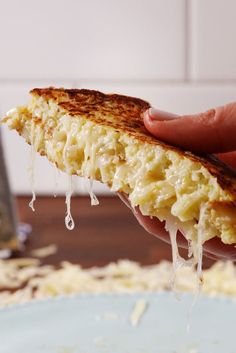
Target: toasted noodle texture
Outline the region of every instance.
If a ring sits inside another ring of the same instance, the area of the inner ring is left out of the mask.
[[[22,106],[8,112],[4,119],[10,128],[16,130],[42,155],[46,155],[48,159],[60,169],[69,174],[74,174],[98,180],[108,185],[112,191],[126,193],[129,197],[132,207],[139,206],[143,215],[157,217],[161,220],[166,222],[166,227],[173,237],[178,228],[190,242],[195,258],[202,256],[200,247],[204,241],[217,236],[226,244],[236,243],[236,173],[212,156],[202,158],[191,153],[169,145],[157,140],[148,133],[143,124],[142,113],[150,107],[148,102],[135,98],[112,94],[104,94],[97,91],[86,90],[46,88],[31,90],[32,100],[28,106]]]

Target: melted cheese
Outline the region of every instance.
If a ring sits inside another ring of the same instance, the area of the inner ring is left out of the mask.
[[[203,245],[205,237],[206,227],[205,229],[206,221],[207,213],[206,213],[208,206],[203,204],[200,208],[200,214],[199,218],[198,227],[197,248],[197,274],[199,290],[200,290],[203,283],[202,268],[203,249]]]
[[[180,256],[178,248],[177,237],[177,233],[179,229],[179,226],[174,218],[175,217],[167,217],[165,223],[165,229],[169,232],[172,251],[172,258],[173,270],[170,282],[172,290],[177,294],[175,286],[177,273],[183,266],[192,267],[193,267],[195,262],[195,257],[191,258],[193,250],[192,249],[191,242],[188,242],[188,259],[184,259],[184,258]],[[202,267],[202,261],[199,266]]]
[[[57,195],[58,187],[59,182],[60,172],[56,166],[54,165],[53,164],[53,168],[54,184],[54,190],[53,195],[56,199]]]
[[[34,203],[36,201],[35,184],[35,162],[36,152],[34,144],[34,125],[31,125],[31,132],[30,137],[31,141],[30,154],[30,162],[28,170],[29,180],[32,194],[32,198],[30,202],[29,203],[29,207],[33,210],[31,211],[35,212]]]
[[[68,230],[73,230],[75,226],[75,224],[71,214],[71,199],[73,191],[72,184],[72,177],[70,174],[68,177],[68,190],[66,193],[66,209],[65,224]]]
[[[32,190],[32,197],[30,202],[29,203],[29,207],[33,210],[31,211],[35,212],[34,203],[36,200],[36,196],[35,192],[31,186]]]
[[[90,197],[91,202],[91,206],[94,206],[99,205],[99,201],[93,191],[93,180],[91,179],[89,179],[89,185],[88,190]]]
[[[166,220],[165,225],[165,229],[169,232],[172,250],[172,258],[173,268],[173,272],[171,280],[171,284],[172,290],[175,290],[175,283],[176,273],[179,267],[180,269],[184,263],[184,259],[180,256],[178,249],[177,240],[177,235],[178,229],[177,225],[172,221],[174,220]]]

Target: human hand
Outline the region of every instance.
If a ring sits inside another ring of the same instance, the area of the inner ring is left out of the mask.
[[[236,102],[225,106],[210,110],[204,113],[193,115],[180,116],[156,110],[152,108],[145,112],[144,117],[144,124],[148,131],[158,139],[173,145],[185,148],[196,153],[204,154],[211,153],[215,153],[219,158],[236,170]],[[222,243],[220,239],[215,237],[204,244],[204,254],[212,258],[229,259],[236,261],[236,252],[235,245],[226,245]],[[164,227],[164,222],[161,222],[157,219],[142,215],[138,208],[134,208],[133,212],[138,221],[144,229],[148,232],[169,243],[169,235]],[[178,231],[178,243],[180,247],[187,247],[187,242],[182,234]],[[131,208],[127,196],[123,194],[120,197],[125,204]]]
[[[236,103],[232,103],[225,106],[210,110],[200,114],[180,116],[156,110],[152,108],[145,112],[144,117],[144,124],[149,132],[160,140],[162,140],[172,145],[179,146],[196,153],[205,154],[213,153],[230,166],[236,169]]]

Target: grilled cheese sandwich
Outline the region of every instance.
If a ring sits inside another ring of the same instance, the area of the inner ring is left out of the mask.
[[[157,140],[146,131],[142,119],[142,113],[150,107],[149,103],[137,98],[123,96],[82,89],[57,89],[52,87],[44,89],[35,89],[31,90],[32,100],[28,105],[19,107],[8,112],[4,120],[11,129],[15,129],[37,152],[46,157],[61,170],[70,175],[77,175],[100,181],[108,185],[112,191],[127,193],[132,207],[139,207],[143,215],[155,217],[166,222],[168,230],[174,235],[179,229],[189,241],[195,258],[201,257],[200,245],[209,239],[217,236],[226,244],[236,243],[236,173],[214,157],[210,156],[203,158]]]

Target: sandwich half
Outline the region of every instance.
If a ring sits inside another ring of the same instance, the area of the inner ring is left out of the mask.
[[[157,140],[148,133],[143,124],[142,113],[150,107],[149,103],[140,99],[136,98],[113,94],[104,94],[97,91],[82,89],[58,89],[51,87],[43,89],[34,89],[30,92],[32,97],[30,103],[26,106],[21,106],[8,112],[4,120],[11,129],[15,129],[38,152],[63,171],[70,175],[77,175],[100,181],[108,185],[111,191],[126,193],[133,208],[138,206],[142,214],[157,218],[166,222],[166,227],[172,237],[172,246],[176,246],[176,233],[179,229],[189,242],[194,257],[200,261],[202,250],[202,243],[214,237],[218,237],[226,244],[236,243],[236,173],[213,156],[201,157],[184,150],[171,146]]]

